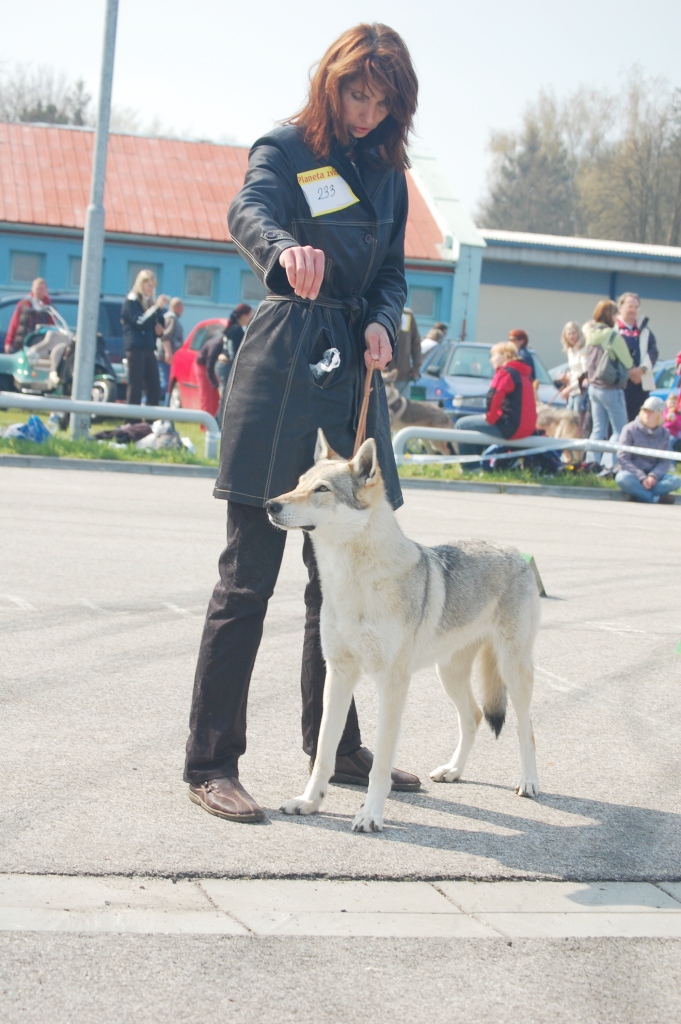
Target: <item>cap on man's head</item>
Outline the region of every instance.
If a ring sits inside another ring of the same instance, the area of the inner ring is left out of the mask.
[[[642,408],[651,411],[664,413],[666,409],[665,403],[660,397],[654,396],[650,396],[643,402]]]

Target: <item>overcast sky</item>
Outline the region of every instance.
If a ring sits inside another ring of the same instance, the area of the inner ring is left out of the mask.
[[[278,120],[296,111],[304,98],[309,69],[339,32],[360,21],[385,21],[402,34],[412,52],[421,84],[417,144],[441,158],[461,199],[473,209],[484,189],[487,165],[486,144],[491,129],[515,127],[526,104],[545,86],[562,95],[581,83],[617,89],[632,62],[681,86],[681,1],[649,0],[646,4],[615,0],[503,0],[319,0],[296,4],[269,0],[120,0],[113,104],[138,109],[146,123],[155,117],[178,133],[248,144]],[[83,79],[96,93],[103,32],[104,0],[32,0],[27,6],[11,0],[3,5],[0,59],[7,66],[19,61],[49,64]]]

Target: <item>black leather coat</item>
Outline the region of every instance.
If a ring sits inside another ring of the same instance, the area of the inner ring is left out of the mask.
[[[408,206],[405,176],[377,160],[368,135],[356,156],[358,171],[338,146],[327,159],[317,160],[303,142],[299,129],[288,125],[274,130],[254,143],[244,185],[229,210],[229,230],[238,249],[267,288],[268,296],[257,310],[238,352],[225,401],[220,468],[214,496],[257,506],[295,486],[300,475],[312,465],[317,429],[322,427],[332,447],[348,459],[352,453],[364,379],[364,328],[373,321],[384,324],[394,346],[406,297],[404,270],[404,236]],[[327,261],[322,291],[315,303],[295,296],[278,261],[284,248],[308,244],[323,250]],[[296,174],[325,166],[334,167],[360,201],[340,211],[313,217]],[[376,371],[367,422],[367,435],[375,438],[389,500],[396,509],[403,503],[391,443],[388,413],[381,375]],[[340,366],[316,378],[312,368],[331,347],[340,352]]]

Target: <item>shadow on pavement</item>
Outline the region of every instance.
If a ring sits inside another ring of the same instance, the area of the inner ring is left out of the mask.
[[[550,823],[522,815],[524,802],[509,789],[508,795],[518,813],[509,813],[440,799],[427,792],[406,795],[392,794],[390,799],[413,805],[417,820],[419,809],[441,813],[504,830],[504,834],[474,827],[462,827],[460,821],[449,826],[399,822],[390,818],[390,801],[386,806],[385,831],[374,835],[357,835],[357,842],[372,841],[404,844],[459,852],[495,860],[501,865],[524,874],[564,880],[678,880],[681,876],[681,814],[552,794],[541,794],[537,801],[527,802],[535,813],[547,807],[566,819],[564,823]],[[352,816],[322,812],[308,817],[277,816],[293,826],[319,828],[342,832],[351,829]],[[502,791],[505,787],[491,786]]]

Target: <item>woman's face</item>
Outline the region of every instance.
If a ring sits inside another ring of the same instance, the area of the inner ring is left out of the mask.
[[[505,357],[500,353],[493,353],[490,357],[490,361],[493,368],[495,370],[499,369],[505,362]]]
[[[142,290],[143,294],[147,297],[151,297],[153,294],[155,286],[155,283],[153,279],[148,279],[142,282]]]
[[[249,323],[253,315],[251,311],[240,316],[237,321],[240,326],[245,328]]]
[[[368,84],[355,79],[342,88],[341,95],[343,121],[350,134],[358,139],[363,138],[380,124],[389,112],[386,94],[375,90]]]
[[[565,339],[568,346],[573,347],[577,344],[579,337],[578,331],[573,328],[565,332]]]

